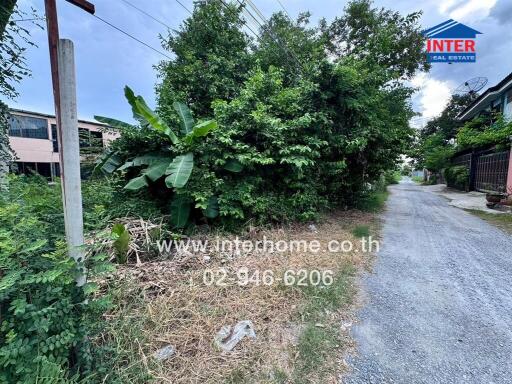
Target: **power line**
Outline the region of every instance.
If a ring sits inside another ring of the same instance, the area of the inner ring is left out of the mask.
[[[248,26],[247,22],[240,18],[238,13],[236,15],[242,23],[242,24],[246,26],[248,30],[252,32],[252,33],[257,39],[261,41],[261,39],[259,35],[250,27]],[[236,12],[233,12],[233,10],[229,8],[228,4],[223,0],[220,0],[226,10],[230,11],[234,16]]]
[[[192,15],[192,12],[179,0],[175,0],[176,2],[190,14]]]
[[[280,0],[277,0],[282,9],[283,9],[288,16],[288,17],[291,21],[291,17],[287,10],[284,6]]]
[[[112,28],[122,33],[137,42],[143,45],[157,53],[165,57],[170,60],[172,60],[172,58],[166,54],[157,49],[141,40],[111,23],[95,14],[91,15],[93,16],[97,19],[108,25]]]
[[[287,45],[281,43],[278,36],[275,36],[274,32],[271,27],[270,24],[263,14],[254,3],[250,0],[242,0],[245,2],[253,9],[268,27],[268,31],[271,37],[281,48],[287,55],[292,57],[295,61],[298,67],[296,68],[302,73],[302,67],[301,63],[296,56],[293,51],[288,49]],[[264,29],[262,24],[257,20],[251,12],[247,9],[246,11],[250,14],[253,19],[257,21],[260,26]],[[239,2],[240,4],[240,0],[236,0]]]
[[[126,0],[120,0],[129,6],[133,8],[147,16],[160,24],[164,26],[170,30],[172,29],[169,25],[150,14]]]

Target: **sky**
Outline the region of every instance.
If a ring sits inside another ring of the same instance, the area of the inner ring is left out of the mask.
[[[63,0],[57,0],[61,38],[71,39],[74,43],[77,85],[78,118],[90,120],[97,114],[132,122],[131,111],[123,96],[123,89],[126,84],[147,100],[150,107],[155,105],[155,85],[159,80],[154,66],[166,57],[138,43],[99,20]],[[417,75],[411,82],[418,90],[412,98],[413,109],[421,115],[413,120],[413,124],[418,127],[441,112],[456,87],[468,79],[478,76],[488,77],[490,87],[512,72],[512,0],[425,0],[421,2],[408,0],[374,0],[375,6],[388,8],[404,14],[422,10],[421,24],[426,29],[452,18],[483,33],[477,36],[477,63],[433,63],[430,73]],[[32,70],[32,76],[23,80],[17,87],[20,95],[15,101],[5,100],[11,107],[50,114],[54,114],[46,31],[26,23],[38,48],[30,48],[27,53],[27,64]],[[122,29],[167,55],[173,56],[161,48],[159,35],[168,32],[166,27],[128,5],[122,0],[90,0],[96,5],[96,15]],[[293,17],[304,11],[311,11],[313,23],[324,17],[329,21],[341,14],[347,1],[337,0],[280,0],[288,12]],[[128,0],[172,28],[176,30],[189,13],[175,0]],[[277,0],[253,0],[266,17],[282,9]],[[44,0],[18,0],[21,10],[29,10],[32,6],[42,15],[44,10]],[[180,0],[189,9],[193,8],[193,0]]]

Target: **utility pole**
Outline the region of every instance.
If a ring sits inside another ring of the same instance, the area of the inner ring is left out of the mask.
[[[82,247],[84,243],[80,167],[80,160],[78,130],[74,52],[72,41],[59,38],[59,33],[56,0],[45,0],[45,7],[52,79],[59,150],[60,169],[65,229],[69,256],[75,260],[79,268],[76,280],[78,286],[84,285],[86,281],[85,270],[82,263],[84,259],[84,252]],[[94,5],[85,0],[65,0],[92,14],[95,12]]]

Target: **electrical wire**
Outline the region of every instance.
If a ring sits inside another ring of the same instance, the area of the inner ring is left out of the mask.
[[[119,0],[121,1],[145,15],[150,18],[169,29],[169,30],[173,30],[172,29],[169,25],[150,14],[145,11],[142,9],[136,6],[127,0]]]
[[[291,17],[287,10],[284,6],[282,2],[279,0],[277,0],[277,1],[281,7],[285,12],[290,20],[291,20]]]
[[[278,37],[274,33],[269,24],[268,21],[263,14],[254,3],[250,0],[242,0],[245,2],[253,9],[268,27],[268,31],[271,37],[281,48],[287,55],[292,57],[292,58],[296,63],[298,69],[302,74],[302,65],[296,56],[294,52],[288,49],[285,44],[282,44]],[[247,8],[246,10],[251,16],[254,20],[258,22],[264,30],[263,26]],[[239,2],[240,4],[240,0],[236,0]]]
[[[190,14],[192,15],[192,12],[179,0],[175,0],[176,2]]]
[[[239,17],[239,14],[237,14],[238,18],[242,21],[243,25],[245,25],[249,31],[251,31],[254,36],[259,40],[261,41],[261,37],[250,27],[248,26],[247,22]],[[229,8],[228,4],[223,0],[220,0],[221,2],[224,6],[224,8],[232,13],[232,15],[235,15],[235,11],[234,13],[233,10]]]
[[[111,27],[112,28],[122,33],[137,42],[143,45],[157,53],[167,58],[167,59],[172,60],[172,58],[166,54],[157,49],[134,36],[106,20],[95,14],[92,16]]]

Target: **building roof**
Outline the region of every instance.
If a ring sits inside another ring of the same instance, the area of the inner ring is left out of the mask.
[[[439,24],[433,27],[423,31],[423,35],[429,38],[459,38],[457,39],[475,38],[477,34],[483,34],[476,30],[456,21],[452,19],[450,19],[447,21]]]
[[[9,108],[10,112],[14,114],[19,113],[20,113],[37,116],[45,118],[55,118],[55,115],[48,114],[37,112],[13,108]],[[110,127],[108,125],[95,121],[86,120],[78,119],[78,122],[83,123],[100,126],[106,127]]]
[[[512,86],[512,71],[511,73],[494,86],[490,87],[483,93],[478,97],[456,117],[460,120],[466,120],[472,117],[477,113],[490,102],[493,98],[495,96],[510,86]]]

